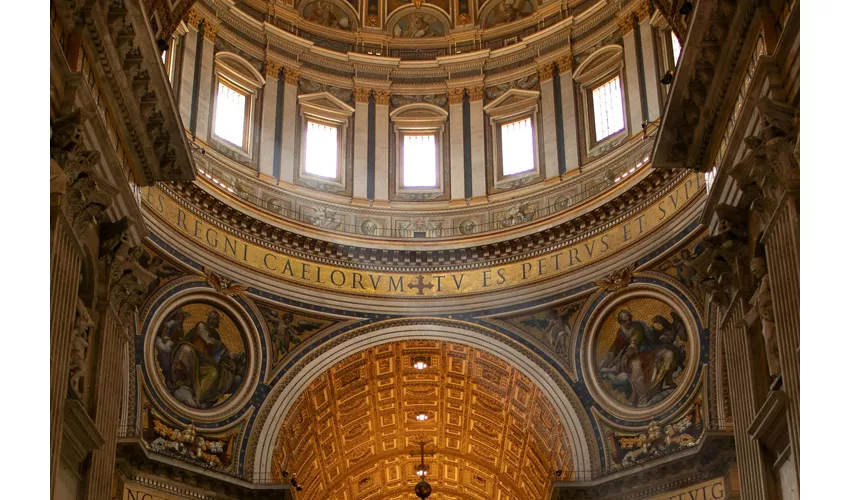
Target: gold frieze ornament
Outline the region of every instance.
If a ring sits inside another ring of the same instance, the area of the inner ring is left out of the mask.
[[[271,59],[266,58],[264,63],[265,75],[266,77],[276,79],[279,77],[282,67],[282,65]]]
[[[206,40],[214,43],[219,29],[216,25],[212,23],[208,20],[204,20],[203,27],[204,25],[204,31],[203,35]]]
[[[201,23],[202,19],[198,13],[195,9],[190,9],[187,14],[186,19],[187,24],[194,30],[198,31]]]
[[[464,99],[465,89],[461,87],[456,88],[452,88],[448,89],[447,93],[448,97],[448,101],[450,105],[462,104]]]
[[[537,68],[539,78],[541,82],[551,80],[553,77],[553,69],[554,71],[553,63],[549,62],[551,63],[546,63],[542,65]]]
[[[301,72],[294,69],[285,67],[284,70],[284,80],[287,85],[297,86],[301,76]]]
[[[371,91],[370,89],[364,88],[354,88],[354,96],[355,102],[362,103],[368,103]]]
[[[237,433],[234,429],[222,436],[214,436],[202,435],[192,423],[181,429],[169,426],[151,409],[150,404],[146,402],[144,406],[144,427],[142,431],[142,436],[145,447],[152,451],[208,467],[220,469],[229,467],[232,463],[233,447]]]
[[[389,104],[391,92],[388,90],[375,90],[374,93],[375,104],[377,105],[388,106]]]
[[[248,286],[235,283],[228,279],[219,275],[213,271],[204,267],[204,272],[206,276],[207,283],[211,285],[217,292],[226,296],[233,296],[244,295],[244,293],[248,288]]]
[[[613,273],[608,277],[597,280],[595,284],[605,290],[612,291],[616,291],[625,288],[633,280],[633,273],[636,267],[636,263],[633,263]]]
[[[484,85],[475,85],[466,89],[470,101],[478,101],[483,100],[484,94]]]
[[[424,0],[413,0],[414,7],[418,9],[421,8],[424,2]]]

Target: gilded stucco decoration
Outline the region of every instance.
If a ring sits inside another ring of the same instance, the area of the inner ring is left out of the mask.
[[[569,445],[554,409],[539,388],[510,364],[484,351],[458,344],[423,340],[398,342],[373,347],[349,356],[317,377],[291,407],[281,429],[275,454],[274,474],[295,473],[304,488],[298,499],[350,498],[408,498],[417,479],[413,468],[418,462],[419,442],[426,442],[428,478],[436,494],[431,498],[488,499],[541,499],[549,494],[555,469],[571,471]],[[430,365],[422,371],[412,368],[413,357],[425,357]],[[417,420],[416,414],[425,413],[428,420]]]

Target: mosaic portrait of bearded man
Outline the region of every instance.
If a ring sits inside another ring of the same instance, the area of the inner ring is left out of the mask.
[[[161,377],[171,395],[182,404],[195,409],[210,409],[222,403],[239,388],[245,375],[246,363],[244,341],[233,319],[226,313],[212,305],[199,303],[186,305],[172,312],[161,325],[154,342]]]
[[[656,404],[667,398],[677,387],[686,364],[688,338],[685,323],[676,311],[654,299],[638,299],[640,303],[629,304],[633,307],[617,307],[603,323],[596,347],[596,366],[604,387],[617,401],[633,407],[644,407]]]

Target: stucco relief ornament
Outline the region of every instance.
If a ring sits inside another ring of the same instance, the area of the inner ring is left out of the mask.
[[[604,290],[611,291],[617,291],[626,287],[632,280],[634,271],[636,267],[636,263],[633,263],[613,273],[608,277],[597,280],[595,284]]]
[[[525,203],[517,204],[513,206],[506,212],[506,216],[501,221],[501,225],[504,227],[509,227],[530,221],[534,218],[534,211],[530,204],[527,202]]]
[[[212,270],[205,267],[204,272],[208,284],[209,284],[219,293],[226,296],[232,296],[243,295],[248,288],[248,286],[235,283],[227,278],[221,276]]]
[[[87,355],[90,339],[90,331],[95,325],[91,318],[87,308],[80,302],[78,302],[75,321],[72,336],[71,356],[69,382],[72,389],[80,396],[84,396],[84,389],[81,384],[87,373]]]
[[[752,328],[757,321],[761,322],[761,331],[764,341],[769,374],[774,378],[780,376],[780,364],[778,344],[775,334],[775,323],[771,288],[765,258],[757,257],[751,261],[751,273],[759,282],[749,303],[752,307],[738,325]]]
[[[342,221],[337,219],[337,214],[331,211],[326,207],[321,207],[316,210],[316,215],[304,214],[307,221],[315,226],[330,229],[336,229],[341,225]]]

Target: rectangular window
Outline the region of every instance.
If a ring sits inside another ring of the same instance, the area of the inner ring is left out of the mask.
[[[307,120],[305,172],[312,175],[334,179],[338,178],[338,128]]]
[[[437,171],[437,152],[435,135],[405,135],[402,145],[402,187],[428,187],[432,188],[438,186]]]
[[[534,169],[534,159],[533,132],[531,118],[529,117],[521,120],[501,125],[502,159],[502,168],[503,176],[508,176],[530,171]]]
[[[677,64],[678,62],[681,50],[681,45],[679,39],[673,31],[670,31],[671,42],[673,55],[674,64]]]
[[[216,136],[241,148],[245,146],[245,129],[247,110],[247,95],[219,81],[216,100],[214,132]]]
[[[601,85],[593,90],[592,94],[595,128],[595,137],[597,142],[602,140],[625,128],[621,88],[619,75],[611,80]]]

